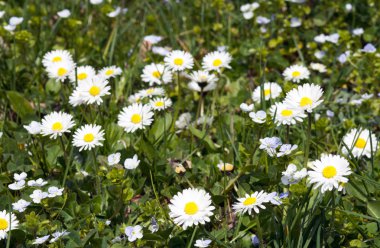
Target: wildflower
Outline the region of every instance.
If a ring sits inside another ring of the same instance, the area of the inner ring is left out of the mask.
[[[155,110],[160,111],[168,108],[172,106],[172,101],[168,98],[156,98],[152,100],[151,99],[150,104],[152,109]]]
[[[204,238],[196,240],[195,244],[193,245],[196,247],[204,248],[208,247],[211,243],[212,241],[209,239],[202,239]]]
[[[292,65],[284,70],[283,75],[287,81],[291,81],[295,83],[299,83],[301,80],[305,79],[309,79],[310,73],[308,69],[305,66],[301,65]]]
[[[320,86],[313,84],[303,84],[305,85],[301,85],[287,93],[286,97],[285,102],[288,106],[292,107],[301,111],[301,112],[306,111],[310,113],[314,110],[313,109],[320,105],[322,102],[321,98],[323,94],[323,91]]]
[[[63,192],[64,188],[60,188],[53,186],[51,187],[49,187],[48,190],[49,195],[48,196],[49,198],[53,198],[59,196],[61,196]]]
[[[47,181],[45,181],[41,178],[40,178],[36,180],[32,180],[28,181],[28,186],[35,187],[41,187],[47,184]]]
[[[140,163],[140,160],[138,160],[138,157],[136,153],[133,157],[134,158],[127,158],[124,163],[124,167],[129,170],[133,170],[133,169],[137,168]]]
[[[271,116],[274,117],[274,120],[277,125],[292,125],[296,124],[296,121],[301,122],[304,120],[301,118],[305,118],[307,116],[303,113],[303,109],[295,108],[286,103],[275,103],[275,105],[272,105],[270,109]]]
[[[210,74],[209,72],[199,70],[201,71],[196,71],[191,73],[190,76],[191,81],[188,85],[190,89],[196,91],[201,92],[205,92],[210,91],[216,88],[217,86],[216,82],[217,80],[216,76],[214,74]]]
[[[277,152],[277,157],[281,157],[285,155],[289,155],[290,153],[298,148],[298,145],[284,144],[280,147],[278,154]]]
[[[19,222],[16,217],[13,213],[7,213],[6,209],[2,211],[0,211],[0,240],[8,238],[7,237],[7,232],[11,230],[18,229]]]
[[[259,149],[265,150],[271,157],[275,156],[277,152],[276,151],[277,147],[278,147],[283,144],[282,143],[280,139],[281,138],[275,137],[265,137],[267,138],[260,139],[260,144]]]
[[[33,135],[40,134],[41,130],[41,123],[34,121],[33,121],[28,125],[24,125],[24,127],[29,133]]]
[[[256,112],[257,113],[253,112],[249,113],[249,117],[256,123],[261,124],[266,122],[267,115],[265,111],[260,110]]]
[[[43,58],[42,63],[45,68],[51,67],[51,66],[60,64],[61,63],[74,63],[73,60],[72,56],[68,51],[64,50],[54,50],[45,54]]]
[[[252,18],[254,15],[254,11],[260,6],[259,3],[253,2],[255,3],[249,4],[245,4],[240,7],[240,10],[243,14],[244,19],[248,20]]]
[[[25,180],[27,178],[27,174],[24,172],[23,172],[19,174],[18,173],[14,173],[14,180],[17,181]]]
[[[354,36],[359,36],[363,34],[364,33],[364,29],[362,28],[357,28],[352,31],[352,32]]]
[[[21,180],[17,181],[13,183],[8,185],[8,188],[12,190],[20,190],[24,188],[25,186],[25,180]]]
[[[63,231],[57,231],[52,234],[52,236],[53,238],[48,242],[52,243],[56,242],[56,241],[62,237],[63,237],[69,234],[69,232],[65,230]]]
[[[87,104],[91,104],[95,103],[99,106],[103,101],[102,97],[106,95],[110,95],[110,91],[111,87],[109,86],[108,85],[108,81],[99,76],[95,76],[88,80],[86,80],[79,84],[75,91],[79,92],[83,102]]]
[[[298,18],[293,17],[292,19],[291,17],[290,23],[290,27],[294,28],[298,27],[302,25],[302,21]]]
[[[173,197],[170,202],[169,207],[170,210],[169,215],[173,220],[175,224],[181,225],[184,230],[194,225],[203,224],[210,222],[210,218],[213,214],[212,210],[216,209],[211,204],[211,196],[207,192],[202,189],[193,189],[189,188],[184,190]]]
[[[110,67],[105,67],[101,69],[98,73],[98,77],[99,76],[105,79],[113,78],[119,75],[121,75],[122,71],[121,68],[120,68],[116,66],[108,66]]]
[[[57,12],[57,15],[62,18],[68,18],[71,14],[71,13],[68,9],[64,9],[64,10]]]
[[[24,19],[23,17],[18,17],[14,16],[10,18],[9,21],[9,25],[16,26],[22,23]]]
[[[69,114],[67,114],[63,112],[52,112],[52,113],[44,117],[44,118],[41,123],[42,135],[46,136],[50,135],[50,138],[55,139],[58,137],[56,136],[62,136],[62,134],[66,132],[70,132],[70,130],[69,129],[75,125],[74,121],[72,119],[73,117]]]
[[[74,69],[69,76],[70,81],[73,83],[78,82],[78,85],[85,81],[89,80],[93,80],[91,79],[96,76],[96,72],[94,68],[91,66],[85,65],[87,66],[80,66],[76,68],[76,74]]]
[[[182,113],[179,117],[177,121],[175,122],[175,126],[179,129],[184,129],[188,127],[190,125],[192,117],[190,113]]]
[[[326,66],[320,63],[310,63],[310,68],[313,70],[317,71],[321,73],[323,73],[327,71]]]
[[[151,111],[151,107],[148,105],[144,105],[135,103],[133,105],[123,108],[122,112],[119,114],[118,119],[118,125],[124,128],[125,131],[129,133],[134,132],[139,129],[145,129],[146,126],[150,126],[153,121],[153,112]]]
[[[260,245],[260,241],[258,237],[256,236],[258,235],[253,234],[251,237],[251,242],[254,247],[256,247]]]
[[[137,226],[129,226],[125,228],[125,233],[128,238],[129,243],[130,242],[134,242],[137,239],[141,239],[143,236],[142,227],[139,225],[135,225]]]
[[[268,202],[267,195],[264,191],[259,191],[261,192],[255,192],[252,194],[247,194],[243,197],[238,199],[238,202],[233,205],[233,209],[238,213],[239,213],[243,214],[247,212],[251,215],[253,209],[255,213],[259,213],[260,209],[264,209],[266,208],[263,204],[267,202]]]
[[[156,64],[152,63],[152,64],[145,66],[143,70],[143,74],[141,75],[142,81],[149,83],[151,85],[156,84],[160,85],[163,84],[167,84],[171,82],[172,82],[172,72],[162,64]]]
[[[149,230],[153,233],[157,232],[159,230],[159,226],[155,218],[153,216],[151,219],[151,225],[149,226]]]
[[[347,60],[351,53],[350,51],[347,51],[338,56],[338,61],[342,64],[344,64]]]
[[[206,71],[210,71],[214,70],[218,72],[223,68],[226,68],[231,69],[230,65],[229,65],[232,59],[231,55],[227,52],[226,52],[215,51],[210,53],[206,54],[202,61],[202,68],[206,70]]]
[[[14,203],[12,203],[13,210],[15,210],[19,212],[24,212],[26,209],[31,203],[22,199],[20,199],[20,200]]]
[[[376,48],[373,44],[369,43],[365,45],[363,49],[360,50],[363,52],[368,53],[372,53],[376,52]]]
[[[243,103],[241,103],[240,108],[243,112],[249,112],[253,110],[254,106],[253,104],[247,105],[249,104]]]
[[[102,0],[90,0],[90,3],[94,5],[97,5],[102,3],[104,1]]]
[[[46,70],[48,74],[49,78],[55,79],[60,81],[64,81],[73,71],[75,68],[75,63],[69,60],[65,61],[64,61],[57,63],[50,64],[46,69]]]
[[[315,52],[314,55],[317,59],[322,59],[324,56],[325,58],[326,52],[318,50],[318,51]]]
[[[282,172],[281,182],[285,185],[294,184],[298,183],[301,180],[305,177],[307,176],[307,171],[304,167],[302,170],[298,171],[296,165],[292,164],[289,164],[286,170]]]
[[[155,87],[157,88],[150,87],[152,88],[144,89],[139,91],[138,94],[141,98],[149,97],[150,98],[154,96],[161,96],[165,95],[165,92],[163,88],[161,88]]]
[[[113,153],[115,154],[111,154],[107,157],[108,165],[110,166],[118,164],[120,161],[121,154],[119,153]]]
[[[343,137],[343,143],[345,144],[342,148],[342,152],[347,155],[351,153],[354,157],[358,158],[362,156],[371,157],[372,157],[377,149],[378,143],[375,135],[374,134],[370,134],[369,130],[365,129],[364,130],[352,129]]]
[[[264,83],[263,97],[265,100],[274,99],[280,96],[280,95],[282,91],[281,87],[276,83],[272,82],[266,82],[268,83]],[[255,102],[260,103],[261,101],[261,93],[262,91],[261,86],[259,86],[253,91],[252,96],[252,100]]]
[[[164,47],[153,46],[151,50],[152,50],[152,53],[162,56],[166,56],[170,54],[170,50],[168,48]]]
[[[222,171],[229,172],[233,170],[234,169],[234,165],[229,163],[225,163],[222,161],[220,161],[217,165],[217,166],[221,172]]]
[[[36,245],[45,243],[50,237],[50,235],[46,235],[46,236],[39,237],[35,239],[35,241],[31,244],[35,244]]]
[[[186,69],[190,69],[192,68],[194,64],[193,57],[188,52],[177,50],[175,50],[171,52],[164,58],[165,65],[173,71],[183,71]]]
[[[47,192],[43,192],[40,190],[34,190],[32,194],[31,193],[30,198],[32,198],[33,202],[36,203],[40,203],[41,201],[42,200],[48,197],[48,193]]]

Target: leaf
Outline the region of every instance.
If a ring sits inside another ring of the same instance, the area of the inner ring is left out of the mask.
[[[367,204],[367,210],[368,214],[378,219],[380,219],[380,201],[369,201]]]
[[[9,91],[6,93],[12,109],[20,118],[25,119],[30,119],[33,115],[34,117],[34,110],[29,102],[25,99],[23,95],[17,92],[13,91]]]
[[[208,137],[205,131],[201,131],[190,125],[189,128],[190,132],[195,136],[201,140],[201,141],[206,143],[209,149],[216,151],[215,150],[217,149],[212,141],[209,136]]]
[[[172,124],[172,116],[170,113],[166,113],[164,117],[161,117],[156,120],[154,124],[150,130],[150,134],[149,137],[154,137],[154,141],[158,140],[160,138],[165,134],[165,130],[168,131],[170,128]],[[167,136],[168,134],[168,133],[166,134]]]
[[[91,239],[96,233],[97,231],[94,229],[90,231],[86,236],[83,241],[83,247],[86,246]]]

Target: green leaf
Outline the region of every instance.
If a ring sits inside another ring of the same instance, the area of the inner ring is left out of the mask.
[[[195,136],[198,138],[203,142],[205,142],[209,149],[216,151],[215,150],[217,149],[211,139],[207,134],[205,131],[202,131],[190,125],[189,128],[190,132]]]
[[[6,93],[12,109],[20,118],[25,119],[29,119],[34,116],[34,110],[29,102],[25,99],[23,95],[17,92],[13,91],[9,91]]]
[[[371,201],[367,203],[367,210],[368,214],[380,220],[380,201]]]
[[[167,132],[170,128],[172,124],[172,116],[170,113],[166,113],[164,117],[161,117],[156,120],[154,124],[150,130],[150,134],[149,137],[154,137],[154,141],[158,140],[160,138],[164,135],[166,129]],[[169,133],[165,134],[168,135],[168,134]]]

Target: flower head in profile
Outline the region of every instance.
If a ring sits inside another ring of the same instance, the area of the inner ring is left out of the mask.
[[[150,98],[154,96],[164,96],[165,94],[165,92],[163,88],[159,87],[151,87],[151,88],[140,90],[137,94],[140,98],[144,98],[148,97]]]
[[[8,235],[8,231],[16,229],[18,229],[19,222],[16,217],[13,213],[9,213],[5,210],[1,211],[0,212],[0,240],[5,239],[6,239]]]
[[[373,156],[374,155],[376,151],[378,146],[378,142],[375,135],[374,134],[370,134],[370,131],[366,129],[362,130],[358,129],[351,129],[343,138],[343,142],[344,144],[342,148],[342,152],[347,155],[351,154],[355,157],[358,158],[362,156],[365,156],[369,158]]]
[[[302,80],[307,79],[309,79],[310,73],[308,69],[305,66],[301,65],[293,65],[289,67],[284,70],[283,75],[285,78],[285,80],[295,82],[293,83],[298,83]]]
[[[144,67],[142,75],[141,74],[142,81],[146,82],[150,85],[159,84],[157,85],[166,84],[172,82],[172,73],[168,68],[161,64],[157,64],[154,63],[147,65]]]
[[[132,133],[139,129],[144,129],[148,126],[150,126],[153,121],[153,115],[154,115],[151,109],[150,105],[144,105],[135,103],[130,106],[123,108],[122,112],[118,115],[118,125],[124,128],[125,132]]]
[[[170,202],[169,207],[170,210],[169,215],[173,220],[175,224],[180,225],[185,231],[188,227],[195,226],[201,224],[205,224],[206,222],[210,222],[210,218],[213,214],[214,206],[212,206],[211,197],[205,190],[201,189],[193,189],[189,188],[184,190],[173,197]]]
[[[28,132],[29,133],[33,135],[36,135],[41,133],[41,123],[34,121],[33,121],[28,125],[24,125],[24,127]]]
[[[315,108],[321,104],[323,100],[321,99],[323,95],[323,91],[321,87],[317,85],[313,84],[303,84],[294,89],[293,89],[287,93],[285,101],[286,104],[296,109],[297,109],[311,113],[313,110]]]
[[[205,92],[210,91],[216,88],[217,84],[216,85],[217,78],[215,75],[210,73],[206,71],[198,70],[200,71],[195,71],[190,74],[190,82],[187,86],[192,90],[200,92]]]
[[[203,69],[207,71],[211,71],[214,70],[219,72],[222,68],[226,68],[230,69],[231,68],[229,64],[230,64],[232,59],[231,55],[227,52],[223,51],[215,51],[210,53],[206,54],[202,61],[202,65]]]
[[[102,141],[104,141],[104,132],[102,129],[102,127],[94,124],[86,124],[75,131],[73,139],[73,145],[80,148],[79,151],[86,150],[90,150],[96,147],[97,146],[103,146]]]
[[[173,71],[183,71],[187,69],[191,69],[193,67],[194,63],[193,57],[192,57],[190,53],[183,51],[177,50],[175,50],[171,52],[164,58],[165,65],[170,69]]]
[[[70,132],[70,130],[75,124],[71,115],[63,112],[53,112],[48,115],[45,116],[41,123],[41,134],[44,136],[51,136],[49,137],[56,140],[57,136],[61,136],[66,132]]]

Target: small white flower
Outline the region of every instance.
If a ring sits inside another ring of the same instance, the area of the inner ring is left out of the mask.
[[[139,225],[135,225],[137,226],[127,226],[125,229],[125,233],[128,238],[129,243],[130,242],[134,242],[137,239],[141,239],[143,236],[142,227]]]
[[[40,203],[41,201],[42,200],[48,197],[48,193],[46,192],[44,192],[40,190],[34,190],[32,194],[31,193],[30,198],[32,198],[33,202],[36,203]]]
[[[3,17],[5,13],[5,11],[0,11],[0,18],[4,18]]]
[[[103,146],[102,141],[104,141],[104,132],[102,129],[102,127],[94,124],[85,124],[85,125],[76,130],[74,134],[73,141],[73,145],[80,148],[79,151],[86,150],[90,150],[98,146]]]
[[[154,115],[151,109],[150,105],[144,105],[135,103],[133,105],[123,108],[122,112],[118,115],[118,125],[124,128],[125,132],[132,133],[139,129],[145,129],[145,127],[150,126],[153,121],[153,115]]]
[[[325,51],[321,51],[319,50],[315,52],[314,55],[317,59],[323,59],[321,58],[325,57],[326,53]]]
[[[68,18],[71,14],[71,13],[68,9],[64,9],[64,10],[57,12],[57,15],[62,18]]]
[[[146,36],[142,39],[145,41],[150,43],[151,44],[156,44],[162,40],[163,38],[163,37],[155,35],[149,35],[147,36]]]
[[[224,161],[219,161],[219,163],[217,165],[218,169],[221,171],[229,172],[233,170],[234,169],[234,165],[233,164],[222,162]]]
[[[41,132],[41,123],[34,121],[33,121],[28,125],[24,125],[24,128],[27,129],[28,132],[33,135],[40,134]]]
[[[40,178],[36,180],[32,180],[28,181],[28,186],[35,187],[41,187],[47,184],[47,181],[45,181],[41,178]]]
[[[111,88],[108,84],[108,81],[99,76],[95,76],[88,80],[86,80],[80,83],[76,89],[79,93],[82,98],[83,102],[87,104],[91,104],[95,103],[99,105],[104,102],[103,101],[102,97],[112,94],[110,92]]]
[[[142,81],[149,83],[149,85],[158,84],[158,85],[165,84],[172,82],[172,72],[162,64],[156,64],[152,63],[144,67],[143,72],[142,76],[141,74]]]
[[[6,209],[2,211],[0,211],[0,221],[1,225],[0,234],[0,240],[6,239],[7,237],[7,233],[12,230],[17,229],[18,229],[19,222],[16,217],[13,213],[7,213]]]
[[[202,239],[204,238],[196,240],[195,244],[193,245],[196,247],[204,248],[208,247],[211,243],[212,241],[208,239]]]
[[[183,113],[179,116],[178,120],[175,123],[176,128],[180,129],[184,129],[188,127],[190,125],[192,118],[191,113]]]
[[[119,75],[121,75],[122,71],[121,68],[114,66],[108,66],[110,67],[105,67],[101,69],[97,74],[105,79],[107,79],[115,77]]]
[[[11,25],[8,25],[4,26],[4,29],[10,32],[14,31],[16,28],[16,26]]]
[[[274,120],[277,125],[294,125],[297,121],[301,123],[306,116],[303,111],[302,109],[292,107],[292,106],[286,103],[275,103],[275,104],[271,106],[270,111],[271,116],[274,117]]]
[[[302,25],[302,21],[298,18],[293,17],[292,19],[291,17],[290,23],[290,27],[291,27],[293,28],[298,27]]]
[[[327,71],[326,66],[320,63],[310,63],[310,68],[313,70],[317,71],[321,73],[323,73]]]
[[[45,54],[43,58],[42,63],[45,68],[48,68],[54,65],[60,64],[61,63],[74,63],[73,60],[72,56],[68,51],[64,50],[54,50]]]
[[[195,71],[190,74],[190,78],[191,80],[189,84],[188,83],[188,87],[192,90],[200,92],[205,92],[213,90],[217,87],[216,80],[217,82],[217,77],[213,74],[212,74],[207,71],[206,71],[198,70],[200,71]]]
[[[215,51],[210,53],[206,54],[202,61],[202,68],[206,70],[206,71],[210,71],[214,70],[218,72],[223,68],[227,68],[229,69],[231,68],[229,64],[230,64],[232,59],[231,55],[227,52],[226,52]]]
[[[172,105],[172,101],[168,98],[155,98],[150,101],[151,108],[154,110],[160,111],[171,107]]]
[[[267,138],[260,139],[260,144],[259,149],[265,150],[271,157],[275,156],[277,152],[276,153],[277,146],[278,148],[281,144],[282,145],[281,139],[277,137],[265,137]]]
[[[349,12],[353,9],[353,7],[351,3],[347,3],[345,6],[346,11]]]
[[[64,230],[64,231],[61,232],[59,231],[53,233],[52,236],[53,238],[48,242],[52,243],[56,242],[58,239],[69,234],[69,232]]]
[[[70,81],[73,83],[79,82],[78,83],[78,85],[85,81],[89,80],[93,80],[91,79],[96,76],[96,72],[94,68],[91,66],[85,65],[87,66],[80,66],[76,68],[76,73],[74,69],[71,74],[69,76]]]
[[[271,20],[267,18],[262,16],[258,16],[256,19],[256,22],[261,25],[265,25],[269,23],[270,23]]]
[[[119,163],[120,161],[121,154],[119,152],[118,153],[110,154],[107,158],[109,167],[110,166],[115,165]]]
[[[26,209],[31,203],[22,199],[20,199],[20,200],[14,203],[12,203],[13,209],[19,212],[24,212]]]
[[[12,17],[9,19],[9,24],[13,26],[16,26],[22,23],[24,19],[23,17],[14,17],[16,16]]]
[[[32,243],[36,245],[45,243],[48,239],[49,239],[50,235],[45,235],[47,236],[44,236],[36,238],[34,242]]]
[[[51,64],[46,68],[49,78],[55,79],[61,81],[61,82],[68,78],[70,74],[74,71],[75,67],[76,66],[74,62],[67,60],[69,61],[65,61],[57,63]]]
[[[274,99],[280,96],[282,89],[279,84],[278,84],[274,82],[267,82],[263,84],[264,88],[262,93],[261,90],[262,92],[261,86],[256,87],[252,94],[252,100],[255,102],[260,103],[261,101],[261,94],[263,94],[263,98],[267,101],[267,100]]]
[[[140,163],[140,160],[138,160],[138,157],[136,153],[133,157],[134,158],[127,158],[124,163],[124,167],[129,170],[133,170],[133,169],[137,168]]]
[[[102,0],[90,0],[90,3],[93,5],[97,5],[102,3],[104,1]]]
[[[25,180],[20,180],[8,185],[8,188],[12,190],[20,190],[24,188],[25,186]]]
[[[51,187],[49,187],[48,190],[49,195],[48,196],[49,198],[53,198],[59,196],[61,196],[64,189],[65,188],[60,188],[53,186]]]
[[[108,13],[107,16],[113,18],[117,16],[121,13],[121,7],[117,7],[115,10]]]
[[[17,181],[25,180],[27,178],[27,174],[24,172],[20,173],[21,174],[15,173],[14,176],[14,180]]]
[[[352,32],[354,36],[359,36],[363,34],[364,33],[364,29],[362,28],[357,28],[352,31]]]
[[[265,111],[259,110],[261,111],[253,112],[249,113],[249,117],[256,123],[257,123],[261,124],[266,122],[267,115]]]
[[[166,55],[170,54],[170,49],[169,49],[165,47],[163,47],[153,46],[151,50],[152,50],[152,53],[162,56],[168,56]]]
[[[305,79],[309,79],[310,73],[308,69],[305,66],[301,65],[292,65],[284,70],[283,75],[287,81],[291,81],[295,83],[299,83],[300,81]]]
[[[281,157],[285,155],[289,155],[290,153],[298,148],[298,145],[284,144],[280,147],[278,154],[277,152],[277,157]]]
[[[243,214],[247,212],[251,215],[252,211],[252,210],[258,214],[260,210],[260,208],[262,209],[266,209],[265,205],[263,204],[268,202],[268,198],[267,196],[268,194],[263,191],[259,191],[261,192],[255,192],[251,195],[247,194],[242,198],[238,198],[238,202],[233,205],[233,209],[238,213]]]
[[[183,51],[179,50],[175,50],[171,52],[164,58],[165,64],[169,68],[174,71],[183,71],[186,69],[190,69],[194,66],[194,62],[193,58],[190,53]]]
[[[58,137],[56,136],[61,136],[65,132],[70,132],[69,128],[72,128],[75,124],[73,120],[72,119],[73,117],[69,114],[68,114],[61,112],[52,112],[52,113],[44,117],[44,118],[41,123],[42,131],[41,130],[42,135],[46,136],[50,135],[50,138],[55,139]]]
[[[243,112],[251,112],[253,110],[254,106],[253,104],[247,105],[249,104],[244,103],[241,103],[240,108]]]

